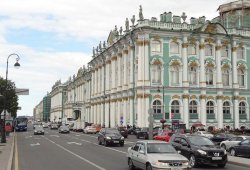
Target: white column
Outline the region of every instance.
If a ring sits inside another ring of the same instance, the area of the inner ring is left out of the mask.
[[[207,115],[206,112],[206,98],[205,100],[206,96],[205,94],[201,94],[200,97],[200,115],[201,123],[206,126]]]
[[[233,46],[231,50],[232,50],[232,61],[233,77],[233,88],[239,88],[238,80],[237,71],[237,54],[236,41],[233,41]]]
[[[121,105],[121,101],[119,100],[117,100],[117,110],[116,115],[117,113],[116,122],[119,126],[122,124],[120,124],[121,110],[122,112]]]
[[[187,37],[185,36],[183,37],[182,52],[182,62],[183,66],[182,71],[182,86],[185,87],[189,86],[188,75],[188,64],[187,57],[188,59],[187,54],[187,46],[188,48]]]
[[[134,124],[133,110],[133,99],[131,98],[129,98],[129,116],[130,118],[129,125],[133,126]]]
[[[218,124],[218,128],[223,128],[223,107],[222,98],[222,94],[221,96],[217,96],[217,114]]]
[[[143,126],[142,121],[142,99],[143,98],[139,97],[137,99],[137,126],[142,127]]]
[[[118,77],[117,82],[118,80],[117,85],[117,90],[120,91],[121,89],[121,60],[122,54],[120,53],[119,52],[117,58],[117,62],[118,72],[117,70]]]
[[[101,106],[100,111],[101,117],[101,121],[100,122],[102,126],[104,123],[104,103],[101,103],[100,108]]]
[[[132,88],[134,83],[134,77],[133,79],[134,75],[134,46],[129,46],[129,58],[128,58],[130,61],[130,67],[129,65],[130,69],[130,72],[129,77],[130,75],[129,79],[130,85],[129,83],[129,88]]]
[[[142,85],[143,75],[143,67],[144,63],[143,58],[143,48],[142,43],[143,45],[143,40],[137,40],[137,44],[135,44],[139,47],[137,48],[138,50],[138,71],[137,75],[138,73],[137,86],[141,86]]]
[[[234,94],[234,98],[233,103],[234,101],[233,105],[234,105],[233,111],[234,115],[234,128],[237,129],[235,128],[240,128],[239,125],[239,101],[238,98],[239,98],[238,94],[239,96],[238,92],[235,92]]]
[[[104,70],[106,69],[106,65],[104,65],[103,64],[102,69],[101,76],[102,74],[101,87],[102,87],[101,90],[102,88],[101,94],[104,95],[104,91],[105,81],[104,77],[105,79],[105,74]],[[103,67],[105,66],[105,68]]]
[[[98,73],[97,75],[98,72],[98,68],[96,68],[95,71],[95,86],[94,84],[95,88],[95,96],[97,96],[98,90]]]
[[[218,39],[217,41],[216,52],[216,75],[217,73],[216,78],[216,84],[217,88],[221,88],[223,87],[222,84],[222,79],[221,64],[221,40]]]
[[[186,125],[187,130],[189,127],[189,102],[188,98],[189,100],[189,95],[185,94],[183,96],[183,120]]]
[[[116,87],[115,88],[115,84],[116,80],[115,81],[116,77],[116,69],[115,71],[116,63],[116,59],[114,59],[114,61],[113,59],[111,63],[112,65],[112,78],[111,76],[112,82],[112,87],[111,85],[112,89],[111,88],[112,92],[114,92]]]
[[[149,72],[149,42],[150,42],[148,38],[147,37],[144,41],[143,54],[144,55],[143,58],[143,72],[144,86],[146,85],[150,85]],[[148,35],[145,36],[148,37]]]
[[[124,50],[123,55],[124,71],[123,69],[123,83],[124,89],[123,87],[124,91],[126,89],[128,85],[127,78],[127,71],[128,73],[127,66],[127,62],[128,54],[128,50],[126,50],[128,49]]]
[[[109,104],[107,101],[105,104],[105,127],[108,127],[109,125]]]
[[[109,84],[110,80],[110,65],[111,65],[108,61],[106,64],[106,76],[104,81],[106,82],[106,91],[110,91],[110,82]]]
[[[124,99],[123,102],[122,106],[123,106],[122,110],[123,108],[123,126],[126,126],[127,124],[127,99]]]
[[[115,104],[116,104],[113,100],[111,103],[111,127],[115,127]]]
[[[145,97],[144,101],[145,99],[145,103],[144,114],[143,112],[144,116],[145,124],[144,125],[145,127],[149,127],[148,117],[149,117],[148,111],[150,107],[149,98],[150,97]]]
[[[199,53],[200,51],[200,57],[199,55],[200,61],[200,87],[206,87],[205,67],[204,59],[205,55],[204,49],[205,47],[204,43],[204,39],[202,36],[200,40],[200,44],[199,49],[200,49]]]

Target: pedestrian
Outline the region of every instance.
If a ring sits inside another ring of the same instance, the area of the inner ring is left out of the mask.
[[[9,135],[12,130],[12,127],[10,123],[8,123],[10,122],[6,123],[5,128],[6,136],[10,136]]]

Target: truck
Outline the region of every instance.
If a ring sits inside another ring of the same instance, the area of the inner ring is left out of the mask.
[[[16,131],[27,131],[28,118],[23,116],[18,116],[20,117],[15,118],[14,122],[14,126]]]

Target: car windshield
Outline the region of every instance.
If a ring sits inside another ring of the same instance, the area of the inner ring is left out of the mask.
[[[142,128],[141,131],[145,131],[143,132],[148,131],[149,131],[149,128]]]
[[[119,134],[119,131],[116,129],[106,129],[106,133],[109,134]]]
[[[66,126],[61,126],[62,129],[68,129],[68,127]]]
[[[201,133],[206,134],[211,134],[211,133],[204,131]]]
[[[35,130],[43,130],[43,127],[41,126],[37,126],[36,125]]]
[[[197,136],[192,136],[187,138],[190,140],[191,144],[199,146],[203,146],[207,145],[211,146],[215,144],[209,139],[205,137]]]
[[[176,153],[176,151],[172,145],[165,143],[150,143],[148,144],[147,145],[147,153]]]

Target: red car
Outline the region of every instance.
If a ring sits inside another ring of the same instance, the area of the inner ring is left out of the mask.
[[[152,138],[155,140],[157,140],[169,142],[169,141],[171,137],[174,133],[172,132],[162,132],[162,133],[157,135]]]

